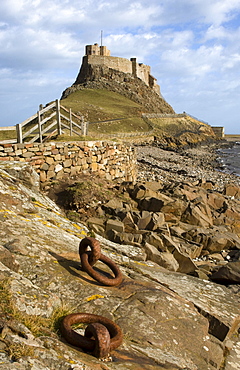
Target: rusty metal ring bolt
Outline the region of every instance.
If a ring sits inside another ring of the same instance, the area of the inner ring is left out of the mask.
[[[65,316],[61,324],[61,333],[63,337],[67,340],[67,342],[86,351],[91,352],[95,357],[100,358],[106,358],[109,354],[112,351],[121,345],[123,339],[123,335],[121,330],[119,326],[109,319],[102,316],[98,315],[83,313],[76,313]],[[70,326],[77,323],[84,323],[91,324],[86,327],[85,331],[84,336],[74,331]]]
[[[85,237],[80,243],[79,248],[79,252],[81,261],[82,269],[89,274],[92,278],[101,283],[108,286],[115,286],[120,284],[122,280],[122,274],[118,266],[109,258],[101,253],[100,244],[96,239],[89,237]],[[95,270],[91,267],[96,263],[97,260],[99,260],[107,265],[111,269],[114,274],[115,278],[109,278],[100,274]],[[91,248],[91,252],[88,252],[87,249],[89,247]]]

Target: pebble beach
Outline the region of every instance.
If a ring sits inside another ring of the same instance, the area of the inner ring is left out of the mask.
[[[188,182],[192,183],[196,181],[209,181],[213,183],[213,190],[222,191],[226,182],[233,183],[240,186],[240,176],[231,173],[227,173],[226,169],[222,163],[219,152],[222,148],[227,147],[227,143],[221,146],[218,144],[211,144],[209,145],[203,145],[195,148],[179,149],[177,151],[165,150],[159,147],[149,145],[137,146],[138,176],[138,181],[154,181],[166,184],[173,182]]]

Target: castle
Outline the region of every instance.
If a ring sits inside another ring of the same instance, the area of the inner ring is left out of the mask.
[[[86,72],[89,66],[100,66],[119,71],[133,76],[140,79],[148,86],[160,95],[160,86],[155,82],[157,81],[151,74],[150,66],[146,65],[142,63],[137,63],[136,57],[129,60],[125,58],[115,57],[110,56],[110,50],[108,50],[106,46],[100,46],[96,43],[93,45],[86,45],[85,50],[85,55],[82,61],[82,65],[75,84],[79,84],[84,83],[87,74]]]

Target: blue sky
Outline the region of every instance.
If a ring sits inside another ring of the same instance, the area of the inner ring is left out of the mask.
[[[0,126],[16,125],[36,113],[40,104],[44,104],[61,97],[62,91],[73,84],[79,71],[86,44],[101,43],[101,30],[103,30],[103,42],[111,51],[111,55],[127,58],[136,57],[139,63],[150,65],[152,74],[157,79],[164,97],[177,113],[186,112],[215,126],[224,126],[227,134],[240,134],[240,116],[239,112],[240,90],[240,0],[121,0],[95,0],[2,0],[0,4]]]

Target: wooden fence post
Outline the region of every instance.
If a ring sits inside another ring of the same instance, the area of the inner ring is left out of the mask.
[[[69,111],[70,126],[70,136],[72,136],[72,114],[71,107]]]
[[[88,122],[85,122],[84,120],[84,116],[82,116],[81,119],[81,131],[83,136],[86,136],[87,134],[87,130]]]
[[[41,115],[39,110],[37,114],[38,114],[38,122],[39,136],[40,143],[42,143],[42,134],[41,119]]]
[[[22,132],[22,128],[21,123],[16,125],[17,137],[17,143],[23,143]]]
[[[60,103],[58,99],[56,101],[56,107],[57,123],[58,135],[61,135],[61,123],[60,108]]]
[[[84,137],[84,118],[82,115],[81,120],[81,133]]]
[[[85,121],[84,124],[84,136],[87,136],[88,132],[88,125],[89,123]]]

